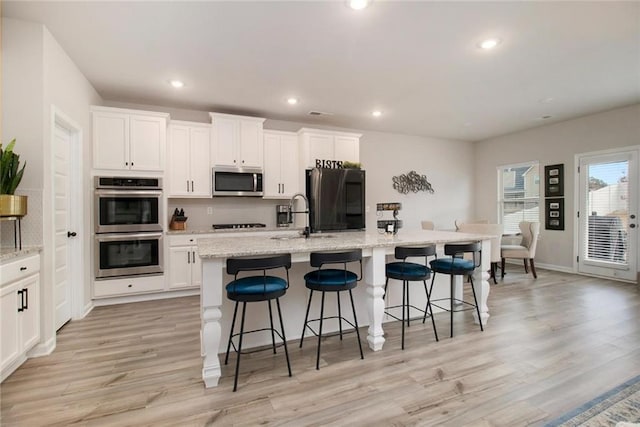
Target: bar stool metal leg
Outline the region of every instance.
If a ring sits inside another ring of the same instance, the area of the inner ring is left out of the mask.
[[[405,318],[406,296],[406,283],[407,282],[403,281],[402,296],[402,318],[401,322],[402,324],[401,344],[401,348],[404,349],[405,327]]]
[[[452,339],[453,335],[453,319],[454,305],[453,300],[455,283],[454,285],[454,275],[450,275],[450,328],[450,336]]]
[[[351,289],[350,288],[349,293],[352,307],[354,319],[355,329],[357,336],[360,354],[361,355],[361,359],[364,359],[363,351],[362,349],[358,325],[354,302]]]
[[[316,370],[319,370],[319,363],[321,347],[322,330],[323,324],[324,310],[324,306],[325,292],[322,292],[321,304],[320,319],[320,323],[318,337],[317,353]]]
[[[310,293],[304,322],[303,326],[303,330],[302,332],[300,341],[299,348],[302,348],[305,333],[307,326],[308,321],[308,317],[312,300],[313,290],[310,290]]]
[[[235,392],[237,390],[237,386],[239,370],[241,354],[242,345],[244,329],[245,318],[246,310],[246,302],[243,302],[242,316],[241,321],[241,325],[237,355],[235,374],[234,385],[233,391]]]
[[[474,302],[475,304],[478,317],[478,319],[480,326],[482,332],[483,330],[483,326],[482,321],[480,315],[479,308],[476,296],[475,288],[474,287],[473,280],[472,277],[470,281],[474,299]]]
[[[338,313],[339,333],[340,338],[341,342],[343,340],[342,321],[341,311],[340,300],[340,292],[336,292],[337,302]]]
[[[424,280],[423,283],[427,298],[427,305],[425,308],[425,313],[423,319],[423,323],[425,323],[427,312],[430,315],[436,341],[439,341],[436,328],[431,304],[430,299],[430,294],[427,288],[426,280]]]
[[[271,300],[268,300],[269,313],[269,317],[271,329],[272,341],[273,353],[276,354],[275,334],[274,329],[272,313]]]
[[[287,363],[289,378],[290,376],[291,378],[292,374],[290,363],[288,352],[287,344],[283,322],[283,321],[280,304],[279,302],[279,298],[276,298],[276,304],[277,306],[280,323],[283,342],[285,353]]]

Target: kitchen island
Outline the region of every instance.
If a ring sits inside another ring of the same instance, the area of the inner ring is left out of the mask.
[[[383,298],[384,292],[386,254],[393,254],[395,246],[413,246],[431,244],[438,244],[438,256],[442,256],[442,245],[446,243],[477,241],[482,241],[481,266],[474,272],[474,284],[483,325],[487,323],[489,316],[487,301],[489,292],[490,244],[491,236],[442,231],[412,230],[402,230],[396,235],[389,235],[376,232],[349,232],[313,235],[307,239],[293,235],[283,235],[245,236],[233,235],[222,237],[198,239],[198,253],[202,261],[201,320],[201,337],[203,361],[203,378],[206,387],[216,387],[221,374],[218,355],[222,338],[223,304],[225,300],[224,287],[230,279],[224,272],[226,258],[242,256],[256,256],[291,253],[293,263],[308,263],[310,252],[362,249],[363,253],[364,280],[366,288],[366,305],[369,323],[367,340],[372,351],[382,350],[384,342],[383,322],[385,305]],[[291,282],[303,280],[291,273]],[[461,296],[461,285],[456,288],[456,297]],[[306,304],[303,298],[298,304]]]

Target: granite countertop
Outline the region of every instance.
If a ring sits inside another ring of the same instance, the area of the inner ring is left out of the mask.
[[[284,232],[302,230],[301,228],[289,227],[264,227],[260,228],[248,228],[226,229],[215,229],[211,228],[203,229],[172,230],[167,230],[165,233],[168,235],[178,235],[201,234],[235,233],[258,232],[269,232],[280,231]]]
[[[22,249],[17,249],[12,247],[10,248],[0,248],[0,262],[2,262],[29,255],[38,253],[42,251],[43,246],[29,246],[27,247],[23,246]]]
[[[236,236],[198,239],[198,253],[201,258],[223,258],[237,256],[244,256],[286,253],[306,253],[316,251],[347,250],[359,248],[363,249],[379,247],[393,247],[403,245],[440,244],[451,242],[474,241],[490,239],[490,235],[471,234],[456,232],[420,230],[402,230],[396,235],[389,235],[375,231],[359,232],[343,232],[313,235],[308,239],[289,234],[278,235],[267,238],[260,236]]]

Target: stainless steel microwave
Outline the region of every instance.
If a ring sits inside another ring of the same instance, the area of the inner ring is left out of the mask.
[[[259,197],[263,196],[263,176],[262,169],[258,168],[215,167],[212,172],[213,176],[213,196],[250,196]]]

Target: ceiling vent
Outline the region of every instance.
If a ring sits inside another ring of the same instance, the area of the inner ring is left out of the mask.
[[[313,111],[313,110],[308,112],[308,115],[313,116],[330,116],[334,115],[333,113],[317,111]]]

